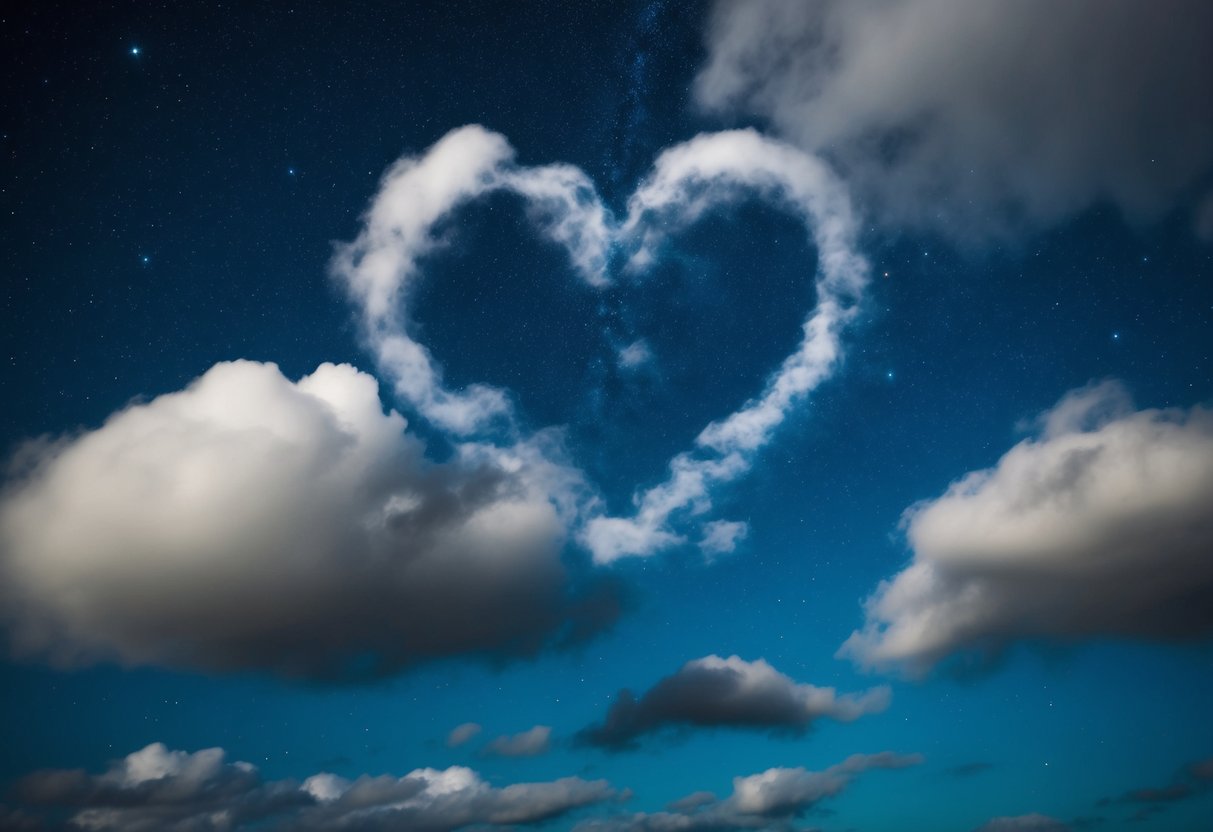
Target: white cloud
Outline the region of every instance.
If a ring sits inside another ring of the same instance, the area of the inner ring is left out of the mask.
[[[638,339],[619,350],[618,359],[620,367],[626,370],[636,370],[650,363],[653,359],[653,352],[645,339]]]
[[[668,526],[676,513],[699,515],[711,509],[711,490],[748,472],[754,454],[771,441],[772,435],[795,406],[834,371],[841,355],[840,332],[853,318],[868,277],[868,265],[855,248],[855,219],[845,190],[820,160],[747,129],[702,135],[664,151],[628,203],[628,215],[620,230],[631,252],[629,264],[637,273],[655,262],[666,239],[690,225],[711,210],[751,194],[781,206],[801,218],[818,249],[817,304],[804,323],[802,341],[767,380],[762,393],[725,418],[706,427],[697,438],[698,454],[681,453],[671,461],[667,480],[635,495],[636,512],[632,518],[600,517],[590,520],[580,537],[599,563],[609,562],[620,557],[649,555],[685,540]]]
[[[1042,434],[1017,444],[990,469],[971,473],[951,485],[943,496],[909,508],[903,520],[915,558],[907,568],[881,585],[866,604],[866,625],[850,637],[840,652],[868,666],[898,666],[917,674],[955,653],[996,651],[1014,640],[1108,636],[1183,639],[1213,630],[1213,414],[1205,408],[1134,411],[1125,390],[1111,381],[1071,393],[1038,420]]]
[[[708,37],[709,58],[696,80],[696,99],[711,111],[762,116],[784,137],[806,150],[829,156],[879,217],[894,225],[928,229],[966,240],[1050,225],[1106,199],[1134,221],[1153,220],[1177,205],[1190,205],[1213,168],[1213,120],[1207,116],[1213,93],[1213,6],[1202,0],[1144,3],[1137,0],[1023,0],[1007,3],[974,3],[963,0],[827,0],[818,3],[795,0],[719,0]]]
[[[485,747],[485,752],[493,755],[509,757],[530,757],[545,754],[551,749],[551,726],[537,725],[528,730],[514,735],[497,737]]]
[[[30,806],[71,811],[71,824],[77,828],[106,832],[219,832],[267,827],[296,832],[339,830],[379,830],[422,829],[442,832],[469,826],[506,826],[539,822],[616,797],[606,780],[587,781],[576,777],[496,788],[488,784],[474,770],[456,766],[444,770],[421,768],[402,776],[362,776],[352,781],[324,772],[303,780],[264,781],[251,763],[228,763],[222,748],[189,753],[169,750],[157,743],[117,761],[101,776],[77,770],[48,770],[27,776],[19,783],[15,794]],[[156,776],[147,776],[150,761]],[[32,824],[34,816],[22,813]]]
[[[267,668],[282,674],[337,677],[385,673],[427,659],[451,655],[518,656],[531,653],[573,627],[598,626],[579,617],[560,551],[584,486],[575,470],[562,465],[554,438],[541,434],[508,449],[474,444],[458,445],[449,463],[430,464],[400,415],[382,410],[376,380],[348,366],[323,365],[311,375],[292,383],[273,365],[242,361],[217,365],[185,389],[122,409],[95,430],[26,450],[27,472],[9,483],[0,503],[0,602],[18,652],[70,663],[101,658],[210,669]]]
[[[749,528],[747,523],[739,521],[732,521],[718,520],[704,524],[702,537],[699,544],[700,551],[710,560],[720,555],[730,553],[735,550],[738,543],[748,535]]]

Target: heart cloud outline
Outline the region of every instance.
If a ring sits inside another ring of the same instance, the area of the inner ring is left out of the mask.
[[[456,444],[504,424],[506,436],[523,445],[506,391],[478,382],[456,392],[447,388],[431,352],[408,332],[410,290],[424,275],[423,259],[441,247],[432,230],[468,204],[491,193],[505,191],[522,197],[538,233],[564,249],[574,270],[589,287],[603,288],[612,284],[611,260],[622,254],[627,274],[640,274],[659,259],[664,240],[694,224],[709,211],[752,193],[799,218],[817,249],[816,302],[802,325],[803,339],[767,378],[761,392],[724,418],[709,423],[695,439],[695,448],[672,457],[665,480],[634,492],[632,517],[607,516],[596,498],[577,504],[577,539],[600,565],[628,556],[647,556],[688,541],[671,523],[677,514],[700,519],[711,510],[711,489],[742,476],[782,422],[805,397],[831,375],[841,356],[841,332],[855,319],[869,275],[868,263],[856,249],[857,223],[847,190],[821,159],[747,129],[702,134],[662,151],[627,201],[627,214],[620,222],[603,203],[592,180],[576,166],[558,163],[532,167],[515,164],[515,151],[504,136],[473,124],[450,131],[421,155],[402,157],[387,170],[355,240],[338,246],[329,269],[358,308],[363,335],[382,373],[388,376],[397,395]],[[745,534],[744,524],[713,520],[703,525],[705,541],[724,523],[732,527],[734,541]]]

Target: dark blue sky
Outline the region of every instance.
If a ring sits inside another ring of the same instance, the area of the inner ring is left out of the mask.
[[[1030,1],[981,17],[942,0],[871,4],[460,3],[31,5],[4,12],[0,255],[4,257],[0,440],[10,464],[0,499],[0,617],[8,656],[0,666],[0,829],[437,829],[538,823],[552,829],[1200,829],[1213,810],[1213,209],[1213,18],[1201,3],[1112,4],[1098,23]],[[774,415],[769,429],[712,439],[712,426]]]

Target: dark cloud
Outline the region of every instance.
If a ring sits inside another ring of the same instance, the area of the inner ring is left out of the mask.
[[[576,503],[586,492],[578,473],[561,463],[558,437],[547,433],[507,448],[464,442],[443,465],[430,462],[398,413],[383,411],[376,380],[348,366],[326,365],[295,383],[273,365],[241,361],[217,365],[182,391],[128,406],[93,431],[27,450],[23,474],[9,481],[0,501],[0,611],[9,622],[14,650],[68,664],[105,659],[215,670],[267,669],[282,675],[334,679],[380,675],[437,657],[480,656],[496,661],[532,654],[552,642],[587,637],[610,623],[619,610],[619,592],[609,583],[581,595],[561,554]]]
[[[974,830],[974,832],[1069,832],[1070,826],[1053,818],[1041,814],[1033,813],[1019,816],[1000,817],[994,818]]]
[[[364,776],[352,781],[329,774],[317,774],[301,783],[291,780],[264,782],[252,764],[227,761],[222,748],[191,753],[169,750],[155,743],[112,764],[102,775],[63,770],[38,772],[21,780],[15,795],[32,810],[42,810],[54,815],[67,814],[69,828],[105,832],[222,832],[269,827],[282,832],[409,830],[444,832],[468,826],[490,827],[534,823],[563,815],[573,810],[615,798],[615,793],[606,782],[571,778],[495,788],[468,768],[418,769],[404,776]],[[2,828],[51,828],[26,811],[0,809]]]
[[[1199,212],[1192,220],[1207,233],[1213,153],[1213,48],[1213,6],[1203,0],[1072,0],[1063,4],[1040,0],[990,4],[950,0],[825,0],[819,3],[796,0],[719,0],[709,32],[709,57],[696,82],[697,101],[712,111],[766,117],[778,132],[806,149],[830,156],[878,216],[895,225],[931,229],[962,240],[1043,227],[1107,200],[1133,220],[1151,220],[1179,205]]]
[[[1213,756],[1205,759],[1186,764],[1174,775],[1170,783],[1132,789],[1116,797],[1103,798],[1098,802],[1098,806],[1126,805],[1139,807],[1134,817],[1143,819],[1163,811],[1169,804],[1190,799],[1213,790]]]
[[[849,722],[865,714],[883,711],[890,701],[888,688],[876,688],[860,695],[837,695],[834,689],[796,683],[763,660],[748,662],[736,657],[710,656],[688,662],[674,674],[664,677],[638,698],[628,690],[621,690],[603,722],[580,731],[577,738],[580,743],[618,750],[635,747],[641,737],[673,727],[726,727],[754,729],[798,735],[803,733],[817,720],[824,717]]]
[[[943,496],[911,507],[902,519],[915,557],[907,568],[880,586],[866,604],[866,626],[853,634],[840,651],[866,666],[900,668],[912,674],[922,673],[952,654],[993,655],[1013,640],[1119,636],[1160,639],[1190,639],[1213,631],[1213,413],[1199,406],[1186,410],[1134,410],[1126,390],[1116,382],[1105,382],[1072,392],[1039,418],[1039,434],[1016,445],[991,469],[973,472],[952,484]]]
[[[732,794],[721,801],[709,793],[697,792],[671,804],[670,811],[585,820],[576,827],[574,832],[701,832],[736,829],[782,830],[791,828],[791,821],[811,810],[818,811],[818,803],[841,793],[857,775],[876,769],[899,769],[921,764],[921,756],[883,752],[871,755],[858,754],[822,771],[810,771],[803,768],[773,768],[750,776],[734,778]]]

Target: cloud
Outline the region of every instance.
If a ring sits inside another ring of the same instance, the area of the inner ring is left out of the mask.
[[[467,743],[481,732],[482,726],[476,723],[468,722],[456,726],[448,735],[446,739],[446,746],[453,748],[458,747]]]
[[[831,159],[879,218],[896,226],[933,230],[963,241],[1048,226],[1106,200],[1134,221],[1152,221],[1177,205],[1191,207],[1213,170],[1213,121],[1207,117],[1213,94],[1213,7],[1202,0],[1143,3],[1132,0],[1077,0],[1060,5],[1043,0],[990,4],[954,0],[848,1],[751,0],[717,3],[708,35],[708,60],[696,79],[695,97],[704,108],[719,113],[761,117],[797,146]]]
[[[848,722],[865,715],[885,710],[891,697],[887,687],[879,687],[858,695],[838,695],[834,689],[796,683],[761,659],[750,663],[734,655],[726,659],[713,655],[685,663],[676,673],[663,678],[638,698],[628,690],[621,690],[602,723],[590,726],[577,734],[580,743],[616,750],[636,747],[639,738],[671,728],[701,728],[720,727],[747,728],[794,735],[804,734],[818,719],[827,718]]]
[[[104,659],[214,670],[265,669],[288,676],[339,678],[384,674],[441,656],[480,656],[496,661],[533,654],[546,644],[595,632],[618,611],[612,595],[575,597],[573,578],[560,553],[584,485],[576,471],[559,462],[558,436],[543,433],[507,449],[472,443],[457,445],[449,462],[432,464],[400,415],[382,408],[376,380],[346,365],[327,365],[293,383],[275,365],[240,361],[218,364],[183,390],[126,407],[96,429],[24,450],[25,471],[10,480],[0,500],[0,603],[16,652],[68,664]]]
[[[1179,770],[1167,785],[1143,787],[1130,790],[1115,798],[1102,798],[1097,805],[1104,806],[1117,804],[1132,805],[1140,807],[1135,818],[1144,818],[1162,811],[1167,805],[1196,797],[1213,790],[1213,757],[1188,763]]]
[[[394,383],[396,392],[424,417],[444,430],[461,435],[474,434],[513,417],[507,392],[479,383],[457,392],[445,388],[439,367],[426,347],[412,336],[408,305],[414,287],[423,272],[423,260],[444,246],[443,227],[461,207],[492,192],[509,191],[522,197],[537,228],[553,242],[565,248],[575,269],[590,286],[607,284],[606,264],[611,237],[608,216],[590,180],[578,168],[560,164],[541,167],[520,167],[514,163],[514,150],[504,137],[474,124],[451,131],[421,156],[405,156],[388,169],[365,216],[363,229],[354,241],[338,247],[330,269],[359,306],[364,333],[380,367]]]
[[[994,818],[977,828],[974,832],[1068,832],[1069,826],[1053,818],[1037,813],[1018,816]]]
[[[422,155],[402,157],[385,175],[355,240],[338,248],[331,269],[357,307],[366,340],[397,394],[422,416],[451,435],[515,435],[517,428],[509,392],[478,383],[457,391],[446,388],[438,362],[415,336],[408,303],[427,259],[444,246],[443,230],[461,208],[490,193],[509,192],[521,196],[541,234],[564,248],[581,279],[593,288],[610,285],[615,254],[624,256],[628,273],[637,281],[658,258],[669,236],[687,228],[710,211],[751,196],[761,198],[800,217],[818,250],[817,304],[807,317],[801,344],[768,379],[761,394],[721,421],[707,425],[696,440],[697,450],[673,458],[667,480],[634,495],[634,517],[586,516],[576,537],[599,564],[622,557],[650,555],[686,540],[670,523],[700,517],[711,508],[711,490],[744,474],[791,410],[832,373],[840,358],[840,332],[857,315],[857,303],[868,278],[868,265],[855,249],[856,225],[846,190],[821,160],[747,129],[700,135],[663,151],[627,203],[627,215],[620,222],[605,208],[589,177],[569,165],[518,166],[507,139],[475,124],[450,132]],[[642,339],[625,348],[620,358],[625,368],[642,364],[647,350]]]
[[[1105,382],[1072,392],[1039,418],[1040,434],[1014,446],[990,469],[971,473],[951,485],[943,496],[911,507],[902,519],[914,556],[910,566],[880,586],[866,604],[866,622],[839,651],[867,666],[900,666],[914,674],[925,671],[953,653],[994,653],[1013,640],[1118,636],[1159,639],[1191,638],[1213,631],[1213,469],[1213,412],[1203,408],[1134,411],[1126,391],[1117,382]]]
[[[499,756],[512,757],[530,757],[545,754],[551,749],[551,726],[537,725],[528,730],[514,735],[496,737],[485,749],[486,753]]]
[[[668,812],[633,814],[629,816],[586,820],[575,826],[575,832],[694,832],[698,830],[759,829],[787,829],[789,820],[800,816],[824,800],[839,795],[857,775],[873,769],[899,769],[921,764],[922,756],[882,752],[870,755],[858,754],[847,758],[844,762],[821,771],[810,771],[803,768],[773,768],[757,774],[733,778],[733,792],[727,799],[717,801],[710,793],[698,792],[672,804]]]
[[[592,517],[579,537],[600,564],[627,556],[648,556],[686,540],[669,526],[674,516],[701,516],[711,508],[711,490],[748,472],[755,454],[768,444],[789,413],[835,370],[841,356],[840,333],[857,315],[857,304],[868,281],[868,264],[855,248],[856,224],[846,190],[820,160],[747,129],[702,135],[664,151],[628,202],[628,214],[620,232],[630,253],[628,265],[637,274],[657,260],[668,237],[688,227],[712,209],[755,195],[800,217],[818,250],[817,303],[804,323],[802,341],[766,381],[763,391],[730,415],[705,427],[696,439],[697,451],[678,454],[670,462],[667,480],[635,494],[633,517]]]
[[[951,776],[959,778],[966,778],[982,774],[988,771],[993,767],[990,763],[978,761],[956,765],[946,769],[946,773]]]
[[[704,524],[702,537],[699,544],[700,550],[709,560],[723,554],[734,552],[739,541],[743,540],[748,534],[749,528],[747,523],[738,521],[730,521],[718,520]]]
[[[653,356],[651,348],[644,339],[638,339],[619,350],[618,359],[620,367],[626,370],[636,370],[652,362]]]
[[[71,826],[100,832],[212,832],[270,827],[284,831],[357,830],[361,832],[401,829],[440,831],[472,826],[511,826],[550,819],[616,797],[607,781],[572,778],[494,788],[469,768],[417,769],[402,777],[365,775],[352,781],[324,772],[300,782],[292,780],[265,782],[251,763],[228,762],[223,749],[213,748],[191,753],[171,751],[158,742],[113,763],[106,772],[98,776],[74,769],[37,772],[18,783],[17,797],[29,806],[71,812]]]

